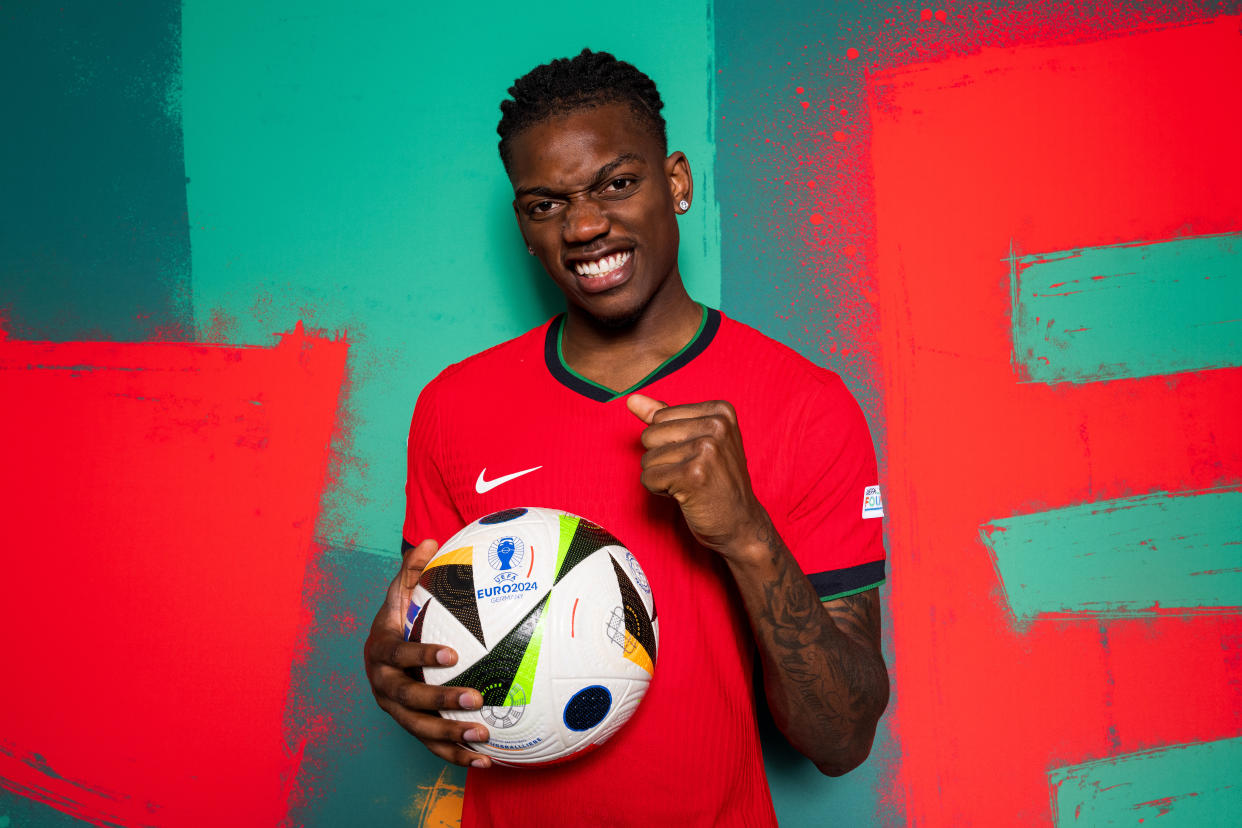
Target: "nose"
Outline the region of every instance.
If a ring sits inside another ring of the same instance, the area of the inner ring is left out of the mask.
[[[607,234],[610,228],[610,222],[607,215],[594,200],[589,197],[571,201],[566,212],[563,233],[566,243],[582,244]]]

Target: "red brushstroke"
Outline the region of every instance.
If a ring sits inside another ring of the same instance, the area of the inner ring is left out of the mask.
[[[776,317],[801,321],[794,338],[819,350],[824,363],[843,376],[859,398],[874,427],[883,420],[883,406],[875,381],[880,369],[875,261],[872,166],[869,150],[871,131],[866,100],[868,78],[878,71],[970,55],[985,49],[1007,49],[1028,44],[1078,42],[1114,36],[1119,32],[1205,18],[1225,7],[1214,0],[1189,0],[1175,4],[1162,0],[1108,0],[1090,3],[946,3],[931,7],[933,20],[923,20],[920,4],[875,5],[845,27],[816,31],[812,17],[806,22],[814,35],[801,44],[802,54],[821,55],[791,68],[790,85],[805,85],[814,107],[792,106],[777,112],[755,134],[752,150],[759,192],[770,182],[789,182],[788,190],[773,190],[772,214],[761,218],[765,232],[792,255],[806,274],[803,284],[788,286],[788,309]],[[929,169],[958,154],[955,147],[928,147],[920,161]],[[1175,98],[1164,103],[1166,115],[1181,109]],[[808,219],[817,213],[825,219],[816,225]],[[807,84],[807,74],[827,80]]]
[[[1004,260],[1012,240],[1019,253],[1237,230],[1242,212],[1242,123],[1236,103],[1242,95],[1242,63],[1236,16],[1207,24],[1117,37],[1094,43],[988,52],[874,77],[872,154],[875,170],[878,285],[888,444],[892,618],[897,680],[895,730],[903,753],[897,780],[906,823],[922,825],[1040,825],[1051,821],[1047,771],[1052,767],[1169,744],[1212,740],[1242,734],[1242,621],[1236,615],[1077,622],[1044,619],[1016,630],[977,527],[997,517],[1152,491],[1202,488],[1242,481],[1242,369],[1070,386],[1019,385],[1011,363],[1009,284]]]
[[[576,598],[574,604],[571,614],[571,638],[575,637],[575,633],[576,609],[578,605],[580,599]]]
[[[0,338],[0,430],[8,436],[0,501],[5,571],[0,581],[0,651],[4,652],[6,680],[0,715],[0,784],[92,822],[171,825],[278,824],[285,818],[302,746],[288,744],[284,718],[290,695],[290,673],[305,624],[304,579],[315,554],[312,540],[345,366],[347,343],[306,334],[300,326],[271,349],[176,343],[33,343]]]

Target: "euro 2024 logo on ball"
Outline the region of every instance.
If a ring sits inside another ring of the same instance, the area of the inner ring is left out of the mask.
[[[517,570],[525,555],[526,549],[524,541],[520,537],[512,536],[496,538],[490,545],[488,552],[488,560],[493,569],[499,571],[494,580],[498,583],[514,580],[518,577]]]
[[[525,575],[521,573],[520,566],[526,555],[527,550],[525,542],[518,536],[505,536],[493,540],[489,547],[487,555],[489,563],[497,573],[494,577],[496,585],[475,590],[477,600],[490,599],[493,603],[515,597],[519,594],[538,588],[537,582],[525,580]]]

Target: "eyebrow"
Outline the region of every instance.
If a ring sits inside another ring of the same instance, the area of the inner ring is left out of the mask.
[[[630,161],[642,161],[642,157],[634,153],[624,153],[600,168],[582,190],[590,190],[602,183],[620,166]],[[521,187],[515,191],[515,198],[531,195],[548,196],[556,196],[562,194],[551,188],[543,186]]]

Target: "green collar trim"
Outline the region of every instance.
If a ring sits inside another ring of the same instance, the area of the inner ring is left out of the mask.
[[[694,335],[679,351],[664,361],[646,376],[627,389],[618,391],[592,381],[571,368],[565,360],[563,352],[563,338],[565,314],[558,316],[551,324],[545,346],[545,356],[549,369],[557,379],[575,391],[602,402],[609,402],[631,394],[682,367],[704,350],[714,336],[720,324],[720,312],[698,303],[702,313],[699,325]]]

